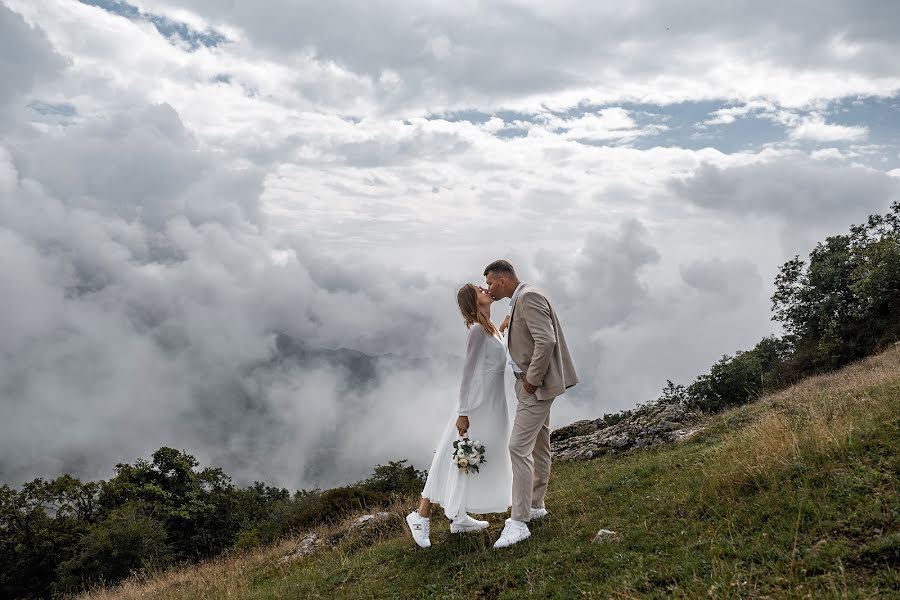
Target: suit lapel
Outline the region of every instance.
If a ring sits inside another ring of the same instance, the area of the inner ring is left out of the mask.
[[[507,339],[507,345],[509,346],[511,339],[515,314],[518,303],[521,299],[521,295],[528,286],[526,283],[519,291],[519,293],[511,309],[510,316],[510,322],[508,330]]]

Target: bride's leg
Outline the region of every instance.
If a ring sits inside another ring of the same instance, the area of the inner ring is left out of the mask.
[[[431,501],[427,498],[422,497],[418,510],[419,515],[424,518],[430,518],[431,505],[432,505]]]

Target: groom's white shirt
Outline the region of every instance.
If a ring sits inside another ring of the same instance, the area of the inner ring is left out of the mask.
[[[521,373],[523,372],[513,360],[509,354],[508,341],[509,328],[506,332],[507,346],[507,351],[508,363],[512,369],[514,373]],[[524,282],[520,282],[512,295],[510,300],[511,314],[512,312],[512,307],[514,306],[518,296],[523,287],[526,285]]]

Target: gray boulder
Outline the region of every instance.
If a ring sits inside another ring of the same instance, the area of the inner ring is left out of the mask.
[[[280,559],[278,562],[284,564],[314,553],[321,549],[324,544],[318,535],[314,533],[310,533],[305,536],[298,544],[295,549]]]
[[[351,547],[366,545],[380,538],[392,536],[403,531],[406,525],[404,520],[399,514],[388,512],[379,512],[372,514],[364,515],[352,521],[348,528],[335,536],[331,543],[335,543],[339,540]]]
[[[603,419],[580,421],[554,431],[551,435],[551,448],[555,460],[582,460],[594,458],[606,453],[623,451],[635,448],[644,448],[682,440],[698,432],[701,416],[697,413],[689,411],[680,403],[655,402],[641,406],[632,411],[631,415],[612,425],[608,425]]]
[[[590,434],[600,429],[607,427],[607,423],[602,418],[593,420],[582,420],[554,430],[551,434],[551,442],[557,442],[574,437],[578,437]]]

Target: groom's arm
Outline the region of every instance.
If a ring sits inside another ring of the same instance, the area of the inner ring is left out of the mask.
[[[549,368],[553,351],[557,343],[556,333],[553,324],[549,303],[542,295],[535,293],[527,293],[518,300],[523,303],[523,317],[534,341],[534,350],[531,361],[526,373],[526,381],[536,387],[540,387]]]

